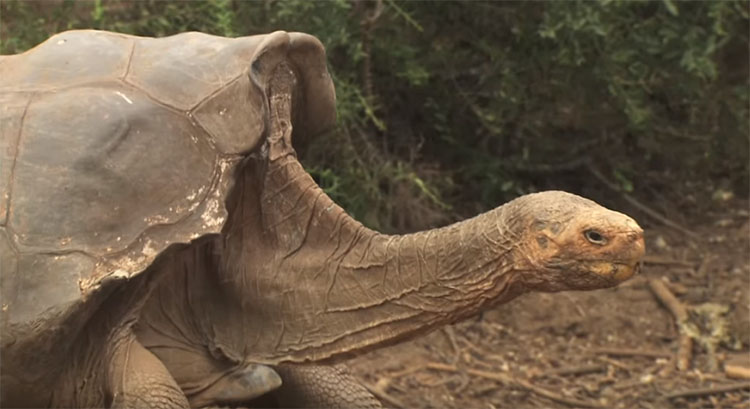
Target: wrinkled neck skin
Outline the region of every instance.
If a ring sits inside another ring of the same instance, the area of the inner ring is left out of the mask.
[[[272,363],[283,361],[324,361],[353,355],[415,336],[435,327],[468,317],[491,305],[509,301],[523,292],[519,272],[514,270],[514,243],[519,242],[511,231],[513,222],[504,219],[508,208],[502,207],[468,220],[442,228],[403,236],[381,234],[366,228],[349,216],[322,191],[297,161],[293,153],[273,159],[250,158],[235,188],[236,197],[230,199],[230,217],[223,240],[220,274],[228,297],[235,301],[236,317],[243,322],[244,334],[219,341],[223,349],[241,355],[243,360]]]

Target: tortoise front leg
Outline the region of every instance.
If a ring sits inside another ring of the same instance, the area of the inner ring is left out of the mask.
[[[342,365],[331,366],[319,365],[282,365],[274,367],[282,379],[282,386],[273,392],[281,408],[315,408],[350,409],[371,409],[382,408],[381,402],[373,395]]]
[[[160,409],[189,408],[188,400],[162,362],[152,353],[141,345],[134,335],[129,335],[115,350],[110,369],[110,390],[112,394],[112,408],[143,408]]]

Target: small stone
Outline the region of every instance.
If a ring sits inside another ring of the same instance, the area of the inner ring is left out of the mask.
[[[668,249],[669,247],[668,243],[667,242],[662,235],[658,235],[654,241],[654,246],[659,249]]]

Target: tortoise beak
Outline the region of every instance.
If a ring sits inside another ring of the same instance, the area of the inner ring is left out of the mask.
[[[612,284],[618,284],[630,278],[639,271],[639,263],[607,262],[598,262],[591,265],[591,269],[595,274],[604,278]]]
[[[629,248],[630,268],[631,271],[629,275],[623,279],[623,281],[640,272],[643,266],[643,261],[645,254],[645,242],[642,229],[636,224],[636,228],[631,232],[626,234],[625,238],[626,244],[630,246]]]

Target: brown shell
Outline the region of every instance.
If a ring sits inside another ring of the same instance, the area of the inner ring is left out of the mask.
[[[321,43],[310,35],[283,32],[231,39],[198,33],[186,33],[157,39],[86,30],[60,33],[22,55],[0,56],[0,271],[2,298],[2,345],[11,344],[44,328],[77,327],[92,313],[86,301],[100,289],[103,282],[123,282],[143,272],[166,247],[221,231],[227,217],[224,202],[241,156],[255,149],[266,135],[268,118],[266,87],[275,66],[287,61],[298,73],[302,103],[295,129],[311,135],[330,127],[335,122],[334,93]]]

